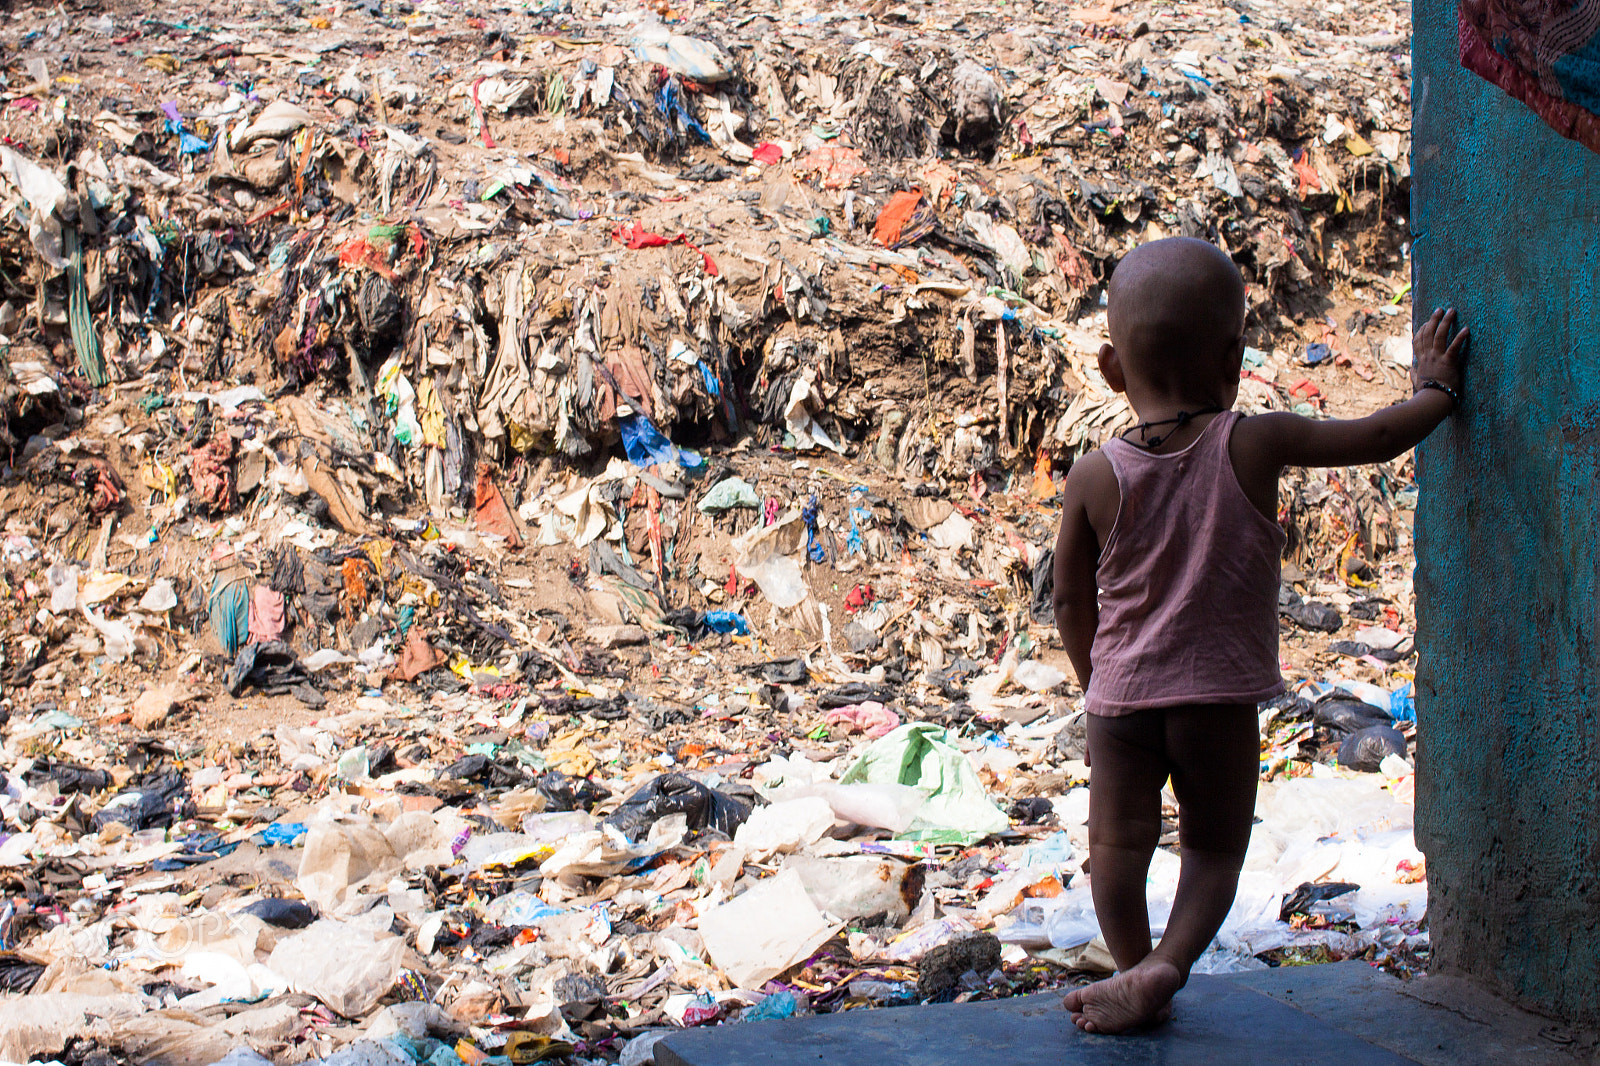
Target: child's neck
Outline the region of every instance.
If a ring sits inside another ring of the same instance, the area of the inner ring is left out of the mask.
[[[1226,406],[1217,399],[1204,399],[1142,398],[1136,402],[1130,399],[1138,420],[1136,425],[1122,434],[1123,439],[1136,446],[1158,454],[1185,448],[1197,438],[1211,421],[1225,410]]]

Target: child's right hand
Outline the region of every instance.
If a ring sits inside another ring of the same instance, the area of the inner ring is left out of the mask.
[[[1419,443],[1454,410],[1462,385],[1462,367],[1470,333],[1463,329],[1451,339],[1456,319],[1454,310],[1436,310],[1414,335],[1411,375],[1415,393],[1411,399],[1356,420],[1310,419],[1288,412],[1270,412],[1241,419],[1234,429],[1230,450],[1237,478],[1251,499],[1270,499],[1280,472],[1286,466],[1333,467],[1388,461]],[[1442,388],[1421,388],[1429,380]]]
[[[1462,367],[1470,331],[1464,328],[1451,339],[1451,333],[1456,323],[1456,312],[1452,309],[1437,309],[1416,331],[1413,338],[1413,360],[1411,375],[1414,391],[1425,381],[1434,380],[1459,393],[1462,387]]]

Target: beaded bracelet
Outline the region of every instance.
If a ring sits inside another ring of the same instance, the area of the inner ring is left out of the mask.
[[[1427,379],[1420,383],[1413,395],[1427,389],[1434,389],[1442,392],[1448,396],[1456,407],[1461,406],[1461,396],[1457,390],[1435,379]]]

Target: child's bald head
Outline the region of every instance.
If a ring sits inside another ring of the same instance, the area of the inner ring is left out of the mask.
[[[1245,317],[1245,289],[1238,269],[1224,252],[1208,242],[1189,238],[1169,238],[1138,246],[1118,263],[1108,287],[1108,322],[1113,345],[1128,383],[1183,399],[1205,399],[1215,387],[1237,387]]]

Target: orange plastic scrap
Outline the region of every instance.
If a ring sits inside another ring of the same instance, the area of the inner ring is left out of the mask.
[[[397,279],[397,274],[388,266],[382,254],[364,237],[355,237],[340,247],[339,258],[341,267],[348,268],[365,267],[372,270],[391,282]]]
[[[296,172],[295,181],[296,199],[304,199],[304,185],[305,177],[310,160],[315,139],[314,133],[311,129],[302,130],[303,146]]]
[[[480,466],[474,496],[475,528],[480,531],[504,537],[507,545],[511,548],[521,547],[521,539],[504,498],[486,468]]]
[[[479,86],[486,78],[480,77],[471,84],[471,98],[483,145],[487,148],[492,149],[496,148],[496,144],[488,128],[478,91]]]
[[[892,247],[899,242],[903,228],[911,219],[922,199],[922,192],[919,188],[914,190],[897,192],[878,215],[874,229],[874,239],[884,247]]]
[[[953,168],[941,161],[935,161],[925,166],[920,170],[919,175],[928,188],[929,200],[941,210],[949,205],[959,183],[959,176]]]
[[[358,611],[364,607],[368,600],[370,593],[366,581],[371,564],[364,557],[353,556],[344,560],[341,569],[344,589],[343,596],[346,617],[353,619]]]
[[[1323,190],[1322,181],[1316,169],[1311,162],[1309,152],[1301,154],[1301,158],[1293,162],[1293,169],[1299,180],[1298,196],[1304,198],[1308,193]]]
[[[1351,533],[1344,544],[1339,553],[1337,563],[1337,573],[1342,582],[1348,586],[1369,588],[1373,587],[1373,583],[1365,580],[1350,572],[1350,565],[1351,559],[1359,545],[1359,534]]]
[[[1036,499],[1050,499],[1056,495],[1056,487],[1051,474],[1052,463],[1048,448],[1041,446],[1038,453],[1033,473],[1032,488],[1032,493]]]
[[[850,185],[857,177],[869,174],[871,170],[862,161],[855,149],[840,145],[831,145],[814,149],[796,164],[796,174],[820,174],[824,188],[833,189],[843,189]]]

